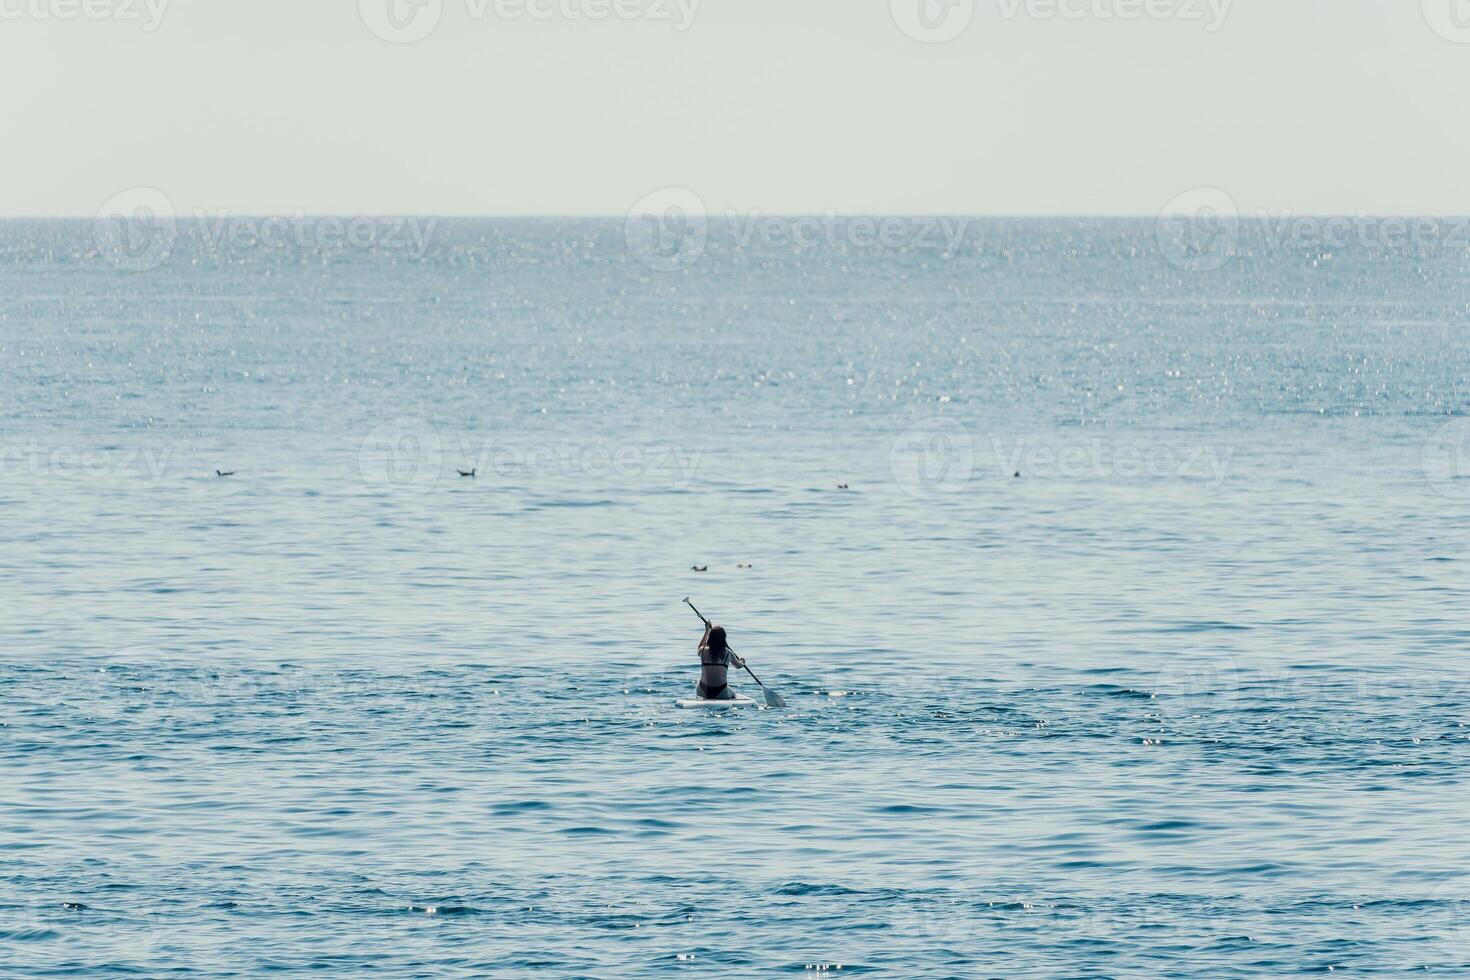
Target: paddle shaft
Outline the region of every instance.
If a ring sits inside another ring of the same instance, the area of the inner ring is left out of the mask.
[[[687,597],[684,601],[708,627],[713,625],[693,604]],[[746,663],[743,667],[763,690],[768,688],[750,669]],[[733,654],[736,652],[727,643],[727,649]]]

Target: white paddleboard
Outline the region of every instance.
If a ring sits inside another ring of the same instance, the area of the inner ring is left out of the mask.
[[[735,699],[731,700],[680,699],[675,702],[678,709],[695,710],[719,710],[758,707],[757,702],[740,694]]]

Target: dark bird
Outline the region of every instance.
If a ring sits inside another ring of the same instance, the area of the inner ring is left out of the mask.
[[[1018,478],[1018,479],[1022,477],[1022,472],[1018,471],[1014,473],[1014,478]]]
[[[754,565],[747,563],[738,564],[738,568],[746,570],[752,569]]]
[[[217,477],[222,478],[231,477],[236,475],[236,471],[221,471],[217,469],[216,472]]]
[[[465,478],[476,478],[477,472],[477,468],[468,471],[456,470],[460,477]]]
[[[697,572],[703,573],[708,571],[708,566],[706,565],[704,566],[692,566],[692,571]]]
[[[850,485],[845,483],[838,485],[837,489],[842,490],[846,490],[850,489]]]

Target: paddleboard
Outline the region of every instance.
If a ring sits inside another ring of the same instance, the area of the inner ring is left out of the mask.
[[[735,699],[731,700],[680,699],[675,702],[678,709],[693,710],[719,710],[758,707],[757,702],[743,695],[739,695]]]

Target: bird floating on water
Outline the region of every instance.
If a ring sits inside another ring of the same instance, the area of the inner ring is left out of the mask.
[[[216,472],[217,477],[222,478],[232,477],[232,476],[236,475],[236,471],[222,471],[217,469]]]
[[[691,566],[691,571],[703,573],[708,571],[708,565],[700,566]]]
[[[456,470],[461,478],[476,478],[477,474],[477,468],[468,471]]]

